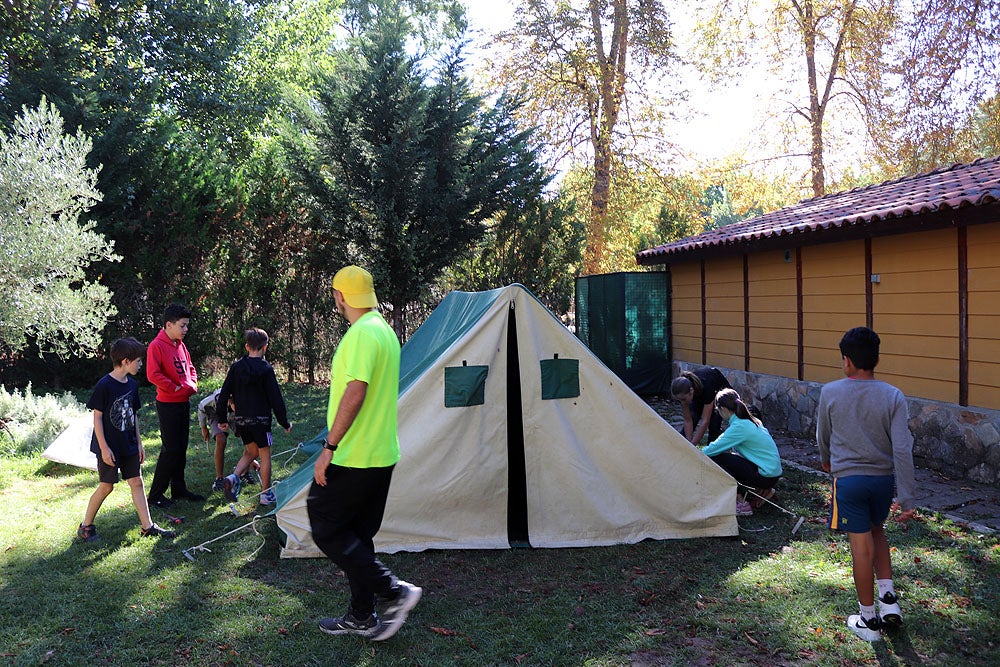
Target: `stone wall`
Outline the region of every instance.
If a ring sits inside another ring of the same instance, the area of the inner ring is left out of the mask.
[[[910,427],[914,437],[914,460],[916,465],[936,471],[948,477],[1000,486],[1000,411],[964,407],[950,403],[907,397]],[[817,409],[821,387],[820,383],[793,380],[785,377],[719,368],[741,396],[760,408],[765,425],[772,430],[786,431],[794,435],[814,439]],[[699,365],[674,361],[673,376]]]

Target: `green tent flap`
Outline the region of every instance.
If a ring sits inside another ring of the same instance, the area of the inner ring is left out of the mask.
[[[467,407],[484,404],[486,380],[488,376],[489,367],[485,365],[445,367],[445,382],[444,403],[446,408]]]
[[[541,399],[548,400],[574,398],[580,396],[579,365],[579,359],[556,359],[540,359],[541,387]]]

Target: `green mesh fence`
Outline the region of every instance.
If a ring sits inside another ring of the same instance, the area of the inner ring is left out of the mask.
[[[577,335],[592,352],[638,394],[647,395],[665,393],[670,377],[671,352],[670,343],[670,274],[666,272],[625,272],[577,278],[575,300]]]

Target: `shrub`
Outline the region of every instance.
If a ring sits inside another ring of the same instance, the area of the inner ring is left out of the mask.
[[[15,389],[11,394],[4,386],[0,385],[0,419],[6,425],[0,433],[0,456],[13,456],[28,455],[43,450],[53,438],[64,429],[69,422],[85,413],[87,409],[70,393],[34,396],[30,383],[22,393]]]

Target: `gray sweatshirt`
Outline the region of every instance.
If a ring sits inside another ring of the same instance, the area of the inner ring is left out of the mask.
[[[897,500],[905,511],[913,508],[915,486],[912,453],[913,439],[908,424],[908,410],[904,395],[895,387],[879,380],[862,380],[846,378],[826,384],[821,391],[817,420],[817,441],[822,462],[829,463],[832,474],[836,477],[855,475],[895,475]]]

